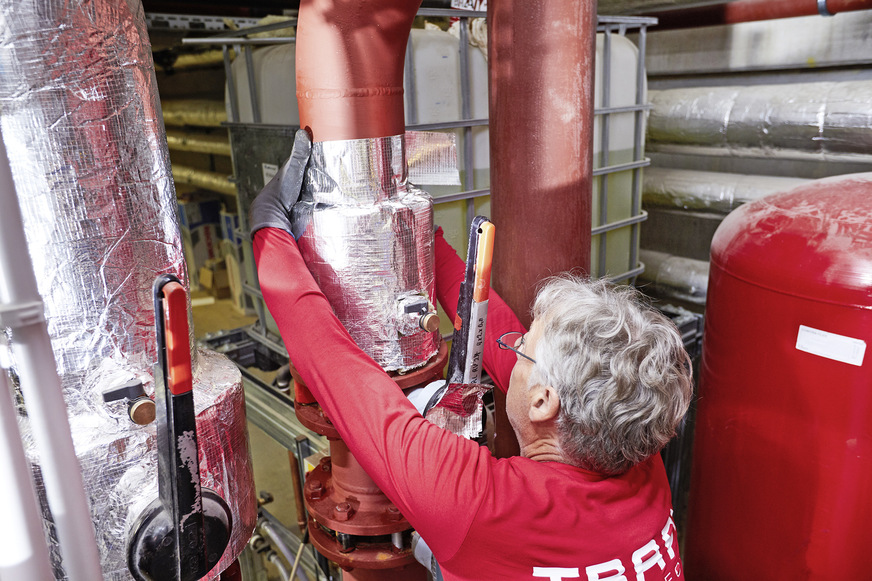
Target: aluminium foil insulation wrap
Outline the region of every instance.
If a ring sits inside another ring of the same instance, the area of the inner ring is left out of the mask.
[[[652,292],[658,296],[680,300],[700,306],[704,306],[706,302],[709,271],[709,262],[676,256],[661,252],[648,250],[640,250],[640,259],[645,265],[645,272],[639,276],[639,286],[645,289],[648,284],[653,285]]]
[[[792,151],[797,158],[825,159],[831,156],[847,156],[868,155],[872,148],[872,80],[856,81],[744,86],[701,87],[651,91],[649,97],[653,107],[648,121],[647,144],[652,151],[679,152],[688,147],[716,149],[720,153],[745,156],[789,155]]]
[[[790,190],[809,181],[805,179],[689,170],[653,167],[647,167],[643,175],[643,203],[648,207],[680,208],[687,210],[708,212],[725,215],[745,203],[757,200],[767,195]]]
[[[304,184],[302,201],[294,209],[294,224],[306,224],[298,239],[302,254],[310,270],[331,303],[337,316],[360,347],[387,371],[405,371],[425,364],[438,351],[438,335],[421,330],[415,317],[406,312],[406,306],[424,303],[435,304],[434,291],[433,212],[431,196],[409,183],[403,135],[381,138],[320,142],[314,144]]]
[[[96,531],[104,577],[108,580],[130,579],[125,546],[129,526],[138,515],[136,508],[150,502],[157,494],[155,427],[132,424],[122,402],[104,403],[102,393],[134,379],[142,381],[147,392],[153,391],[152,367],[156,360],[152,284],[158,274],[171,273],[188,280],[176,213],[176,203],[144,14],[139,0],[0,0],[0,122],[20,204],[30,256],[45,306],[45,314]],[[216,355],[195,359],[195,391],[204,479],[225,493],[235,524],[230,546],[219,566],[226,566],[244,547],[256,520],[240,372],[228,361]],[[30,458],[38,465],[35,448],[27,435]],[[59,555],[56,544],[51,547],[55,558]],[[22,431],[29,431],[22,414]]]

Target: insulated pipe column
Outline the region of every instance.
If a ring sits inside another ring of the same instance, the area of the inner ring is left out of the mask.
[[[596,1],[569,0],[558,2],[531,2],[527,0],[506,0],[488,3],[491,182],[493,221],[502,233],[494,248],[494,286],[528,327],[536,283],[546,276],[568,270],[589,271],[590,260],[593,117],[593,92],[595,57]]]

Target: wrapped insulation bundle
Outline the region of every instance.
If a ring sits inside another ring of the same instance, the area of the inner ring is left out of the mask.
[[[757,200],[768,195],[793,189],[809,181],[805,179],[677,169],[654,167],[650,167],[645,170],[643,177],[643,202],[646,207],[680,208],[685,210],[709,212],[726,215],[742,204]]]
[[[872,81],[849,81],[794,84],[682,88],[649,92],[653,107],[648,122],[647,143],[652,151],[667,152],[698,151],[702,148],[712,148],[720,154],[727,153],[738,156],[767,155],[826,160],[832,156],[849,156],[868,155],[872,147]]]
[[[159,273],[172,273],[187,281],[166,141],[143,10],[139,0],[0,0],[0,121],[23,217],[29,252],[45,307],[45,313],[96,532],[104,579],[109,581],[130,579],[125,543],[136,518],[158,494],[155,424],[134,425],[123,402],[104,402],[103,393],[132,381],[141,381],[146,392],[154,391],[152,368],[157,359],[151,284]],[[257,518],[239,369],[221,355],[201,352],[194,362],[194,389],[202,482],[223,497],[231,508],[233,527],[229,547],[207,579],[213,579],[240,554]],[[25,400],[20,416],[25,443],[37,472],[40,463],[28,434]],[[66,578],[56,545],[51,546],[57,579]],[[52,536],[50,512],[45,508],[47,531]]]

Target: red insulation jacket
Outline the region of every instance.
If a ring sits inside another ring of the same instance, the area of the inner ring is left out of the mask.
[[[309,131],[314,141],[325,141],[383,137],[404,134],[403,76],[405,49],[413,20],[420,4],[420,0],[301,0],[298,21],[296,63],[297,95],[301,126]]]
[[[815,15],[819,14],[818,0],[740,0],[725,4],[658,13],[659,22],[658,30],[729,24]],[[826,9],[829,14],[872,9],[872,0],[826,0]]]

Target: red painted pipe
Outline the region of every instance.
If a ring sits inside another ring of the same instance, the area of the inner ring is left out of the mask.
[[[308,129],[314,141],[323,141],[381,137],[404,134],[403,71],[405,47],[420,0],[301,0],[299,13],[296,46],[296,83],[301,127]]]
[[[498,232],[493,263],[494,286],[526,326],[530,324],[530,309],[537,283],[545,276],[573,269],[588,272],[590,263],[592,161],[596,2],[577,0],[550,1],[505,0],[488,3],[488,36],[490,93],[490,131],[492,214]]]
[[[820,13],[817,0],[741,0],[726,4],[658,13],[659,23],[657,30],[732,24],[754,21],[771,20],[802,16],[816,15]],[[872,9],[872,0],[826,0],[826,11],[831,14]]]

